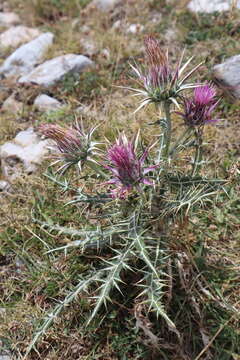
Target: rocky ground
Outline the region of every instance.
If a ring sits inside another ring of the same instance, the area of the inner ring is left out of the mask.
[[[116,86],[131,86],[132,81],[129,63],[143,58],[143,38],[145,34],[154,33],[176,62],[182,49],[186,47],[186,56],[194,55],[193,64],[204,62],[197,75],[200,80],[214,80],[222,99],[220,110],[221,120],[218,125],[207,129],[207,137],[211,171],[226,177],[231,170],[236,174],[239,170],[239,147],[240,143],[239,124],[240,72],[239,26],[240,1],[235,2],[220,0],[209,1],[201,0],[184,1],[164,0],[86,0],[50,1],[11,0],[0,3],[0,153],[1,167],[0,184],[1,218],[0,257],[0,360],[21,359],[33,335],[36,324],[51,306],[55,298],[61,298],[74,280],[74,274],[84,266],[76,255],[69,259],[53,257],[47,260],[41,239],[47,239],[51,244],[64,243],[66,238],[50,234],[32,222],[31,211],[38,201],[46,204],[46,218],[53,216],[64,224],[70,221],[74,224],[79,220],[73,210],[61,210],[64,198],[43,174],[49,162],[49,157],[54,150],[49,140],[42,138],[38,131],[38,125],[45,123],[71,124],[75,119],[81,119],[86,126],[102,124],[97,136],[111,138],[115,137],[115,129],[126,129],[130,134],[145,126],[145,115],[141,113],[133,114],[138,102],[127,91]],[[111,321],[119,316],[116,309],[109,313],[108,325],[94,334],[94,338],[81,336],[78,329],[80,307],[88,306],[82,301],[58,320],[29,359],[145,359],[201,359],[238,360],[240,347],[238,327],[233,316],[239,309],[239,284],[237,279],[239,270],[239,187],[234,186],[219,198],[219,202],[207,214],[203,212],[192,228],[179,236],[187,239],[188,244],[200,252],[208,248],[208,263],[215,275],[209,276],[204,295],[200,295],[198,304],[201,314],[196,321],[198,330],[186,331],[186,337],[199,336],[196,342],[192,339],[183,353],[171,335],[163,339],[163,353],[156,355],[147,348],[143,333],[133,331],[134,318],[122,310],[122,315],[127,317],[126,325],[112,326]],[[218,303],[217,310],[206,295],[209,286],[214,289]],[[219,335],[216,341],[212,338],[220,328]],[[204,345],[207,350],[198,356]],[[64,272],[62,279],[57,272]],[[204,253],[198,258],[203,261]]]

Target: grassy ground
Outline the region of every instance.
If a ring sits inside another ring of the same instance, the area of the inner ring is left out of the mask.
[[[239,216],[240,206],[237,173],[239,154],[239,105],[224,97],[220,106],[221,122],[216,126],[206,128],[206,139],[209,143],[205,150],[210,162],[210,174],[232,179],[229,184],[212,205],[199,211],[187,224],[177,223],[170,240],[171,251],[175,253],[176,262],[173,266],[173,279],[166,302],[169,315],[176,325],[181,337],[169,330],[162,320],[156,321],[153,316],[148,320],[137,302],[133,301],[134,287],[125,288],[128,296],[109,306],[103,323],[97,327],[101,315],[86,333],[82,326],[91,306],[85,297],[79,297],[64,310],[28,357],[28,359],[66,359],[99,360],[150,359],[189,360],[207,359],[226,360],[240,360],[240,330],[239,326],[240,296],[239,275],[240,225]],[[143,61],[143,34],[155,33],[164,47],[169,47],[169,52],[175,61],[185,46],[187,55],[195,55],[194,63],[205,62],[198,75],[201,80],[210,79],[211,67],[228,57],[239,53],[239,11],[235,10],[224,14],[196,15],[187,12],[183,1],[178,2],[159,0],[129,0],[109,15],[86,10],[87,0],[53,0],[49,1],[9,0],[12,9],[19,13],[25,24],[54,32],[56,42],[47,57],[71,52],[86,53],[79,39],[86,38],[94,39],[99,50],[92,57],[96,64],[96,68],[77,77],[69,76],[60,84],[48,90],[49,94],[66,103],[66,108],[49,116],[39,114],[32,106],[33,100],[42,89],[30,89],[14,88],[16,95],[25,105],[23,113],[17,115],[1,114],[0,125],[0,139],[1,143],[13,138],[19,130],[46,122],[70,124],[76,115],[75,110],[78,106],[89,106],[90,111],[82,116],[84,123],[90,125],[102,122],[97,135],[113,139],[117,130],[127,129],[129,135],[139,128],[146,130],[146,113],[132,114],[137,105],[135,99],[130,97],[127,92],[112,85],[131,85],[129,65],[133,58]],[[63,205],[71,198],[71,194],[62,193],[43,173],[49,163],[48,159],[37,174],[21,178],[14,183],[12,193],[1,197],[0,270],[0,350],[13,353],[16,359],[20,359],[45,314],[72,289],[80,275],[90,266],[89,261],[76,249],[71,250],[66,256],[62,253],[45,254],[47,250],[68,243],[71,239],[63,234],[51,232],[34,223],[32,210],[38,208],[45,220],[56,222],[60,225],[77,228],[86,221],[86,209]],[[130,23],[139,23],[145,26],[143,33],[127,34],[124,29]],[[146,327],[159,337],[160,347],[155,349],[146,333]],[[0,102],[4,101],[11,92],[12,84],[4,82]],[[112,29],[112,23],[121,19],[122,26],[117,30]],[[140,317],[146,326],[136,328],[136,322]],[[150,118],[154,110],[149,109],[147,114]],[[176,133],[180,124],[176,123]]]

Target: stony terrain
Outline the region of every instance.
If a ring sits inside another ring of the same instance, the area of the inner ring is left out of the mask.
[[[122,86],[130,86],[133,82],[129,65],[136,59],[141,62],[143,57],[143,38],[145,34],[154,33],[175,61],[185,46],[187,56],[194,55],[193,64],[204,62],[197,75],[200,81],[213,80],[222,99],[219,116],[221,120],[217,126],[209,127],[206,133],[212,173],[224,177],[236,177],[239,172],[239,148],[240,144],[239,121],[240,77],[240,32],[239,27],[240,1],[215,0],[210,2],[203,0],[182,1],[166,0],[59,0],[53,1],[10,0],[0,3],[0,157],[1,164],[0,187],[1,215],[0,252],[0,360],[22,359],[27,346],[31,340],[37,323],[57,299],[61,299],[74,282],[74,276],[86,267],[77,253],[70,257],[46,256],[45,242],[54,245],[66,243],[68,238],[59,234],[51,234],[33,222],[32,209],[40,204],[45,206],[44,216],[63,224],[78,224],[79,210],[62,207],[66,199],[43,174],[50,163],[49,159],[54,151],[52,144],[38,133],[38,125],[46,123],[70,124],[76,119],[81,119],[87,127],[102,123],[97,137],[113,139],[117,130],[125,129],[131,134],[147,125],[145,115],[140,112],[133,116],[137,103]],[[117,308],[115,303],[108,316],[106,327],[83,337],[77,328],[84,316],[85,300],[81,299],[54,324],[37,349],[27,359],[99,359],[103,360],[146,359],[196,360],[200,359],[239,360],[240,346],[237,316],[240,310],[239,265],[240,238],[239,233],[239,185],[233,184],[218,200],[208,212],[203,211],[192,223],[190,227],[179,232],[176,252],[186,248],[194,259],[196,267],[201,268],[206,278],[206,288],[193,296],[195,303],[194,323],[189,331],[184,327],[184,352],[172,333],[162,339],[162,351],[156,355],[154,350],[149,347],[141,329],[133,330],[136,322],[126,303]],[[179,321],[190,316],[184,308],[185,304],[181,297],[183,289],[179,286],[179,312]],[[214,293],[215,299],[208,298],[208,292]],[[122,324],[120,318],[125,316],[126,322]],[[151,119],[151,109],[147,112]]]

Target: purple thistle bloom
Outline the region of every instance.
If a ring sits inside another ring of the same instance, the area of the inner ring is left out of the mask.
[[[145,175],[156,168],[156,166],[152,166],[145,168],[143,166],[145,160],[148,153],[147,149],[139,159],[137,156],[135,150],[134,141],[130,142],[126,139],[125,135],[119,136],[119,138],[114,145],[113,145],[108,149],[107,158],[110,162],[110,166],[104,166],[111,171],[114,176],[112,179],[107,182],[107,184],[113,184],[117,186],[117,188],[111,192],[113,197],[125,198],[128,192],[132,190],[134,186],[138,186],[142,183],[148,185],[153,185],[153,182],[146,178]]]
[[[214,88],[208,84],[205,84],[205,85],[195,88],[194,93],[194,98],[196,103],[202,105],[207,105],[213,102],[216,95],[216,92]]]
[[[184,52],[182,54],[178,62],[174,68],[169,61],[168,51],[163,51],[158,40],[153,36],[150,35],[145,37],[145,42],[144,40],[146,63],[143,70],[138,67],[131,65],[139,80],[142,89],[127,88],[135,92],[135,96],[142,96],[143,98],[140,105],[135,112],[139,110],[144,106],[150,103],[161,103],[168,102],[179,106],[178,101],[181,92],[187,89],[196,87],[196,83],[186,83],[190,76],[199,68],[201,64],[198,65],[189,72],[185,73],[187,67],[193,58],[191,58],[184,64],[182,64]]]
[[[53,124],[48,124],[40,125],[38,130],[46,137],[53,140],[55,142],[59,152],[57,156],[58,162],[62,160],[65,164],[58,170],[62,170],[62,173],[68,169],[72,165],[78,164],[80,170],[82,166],[89,157],[89,155],[94,154],[95,147],[96,143],[91,142],[91,136],[94,130],[93,128],[89,133],[85,134],[82,129],[79,123],[76,123],[73,127],[69,128],[65,128],[59,125]]]
[[[71,157],[78,152],[78,153],[83,150],[83,146],[82,141],[83,135],[80,129],[69,128],[67,129],[55,124],[43,124],[45,125],[40,125],[39,130],[42,134],[51,139],[55,141],[58,148],[61,153],[66,155],[67,157]]]
[[[208,84],[195,88],[193,97],[189,99],[184,97],[183,104],[184,109],[183,112],[176,112],[183,117],[185,124],[190,127],[199,127],[203,126],[207,123],[215,122],[219,120],[212,117],[212,113],[218,103],[215,99],[216,93],[215,89],[211,85]]]
[[[142,77],[144,88],[148,90],[149,97],[151,97],[153,102],[159,102],[164,101],[174,95],[175,86],[175,82],[178,77],[178,67],[174,70],[170,67],[168,56],[168,52],[164,52],[161,48],[159,43],[157,39],[151,35],[145,37],[144,41],[145,47],[146,62],[148,65],[144,75]]]
[[[155,37],[151,35],[147,35],[144,40],[145,50],[146,59],[147,63],[151,66],[162,66],[166,65],[168,61],[168,57],[166,53],[163,52],[158,41]]]
[[[159,66],[155,65],[151,67],[148,71],[148,72],[143,78],[145,88],[152,89],[152,93],[154,90],[159,89],[166,88],[168,84],[172,79],[172,73],[170,70],[169,66],[167,64]]]

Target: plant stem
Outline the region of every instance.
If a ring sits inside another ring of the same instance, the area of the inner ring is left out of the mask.
[[[89,162],[87,163],[89,167],[97,173],[104,178],[109,178],[106,176],[108,175],[104,173],[101,169],[99,165],[91,161],[87,161]]]
[[[203,148],[202,145],[202,137],[200,132],[196,130],[195,131],[194,135],[195,133],[196,148],[194,162],[192,172],[192,176],[194,176],[198,175],[201,169],[202,163]]]
[[[176,141],[174,145],[175,146],[171,146],[173,147],[171,148],[169,153],[171,157],[172,157],[179,148],[180,146],[184,144],[189,137],[192,131],[192,128],[190,127],[188,127],[179,137]]]
[[[171,130],[172,132],[171,123],[170,108],[170,104],[167,100],[166,102],[164,102],[165,121],[164,138],[164,146],[165,144],[164,151],[164,159],[167,160],[169,159],[169,149],[171,141]]]
[[[165,116],[162,120],[162,118],[159,119],[159,123],[163,130],[159,136],[159,147],[157,159],[157,164],[159,164],[162,160],[166,163],[169,164],[169,151],[171,140],[171,130],[172,132],[171,124],[170,107],[171,103],[167,101],[163,104]],[[166,171],[167,165],[164,170],[161,166],[159,170],[157,178],[157,182],[159,182],[162,171]],[[159,109],[159,104],[158,107]]]

